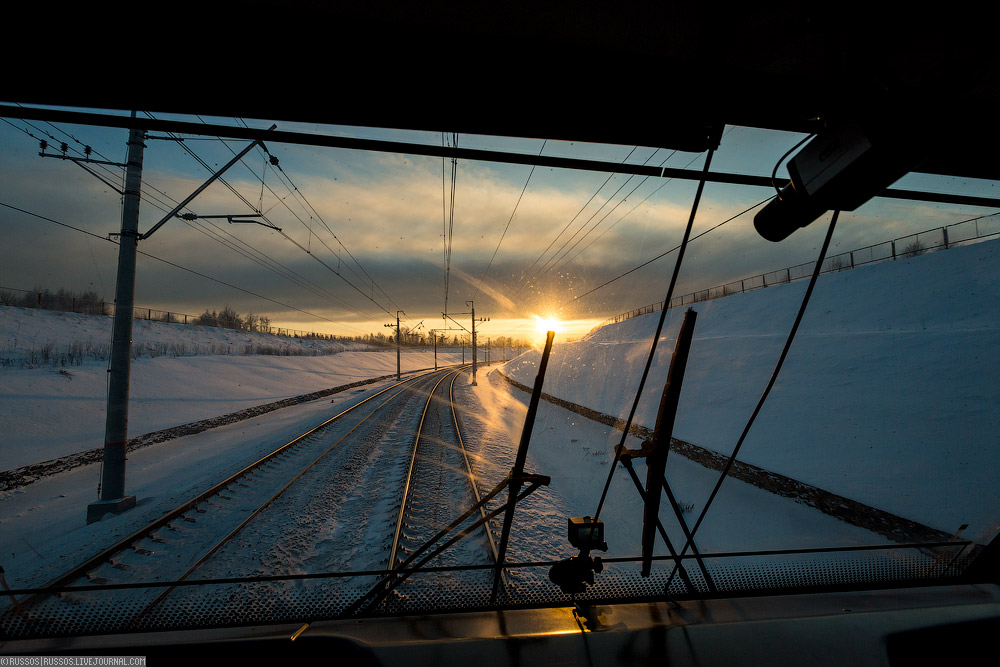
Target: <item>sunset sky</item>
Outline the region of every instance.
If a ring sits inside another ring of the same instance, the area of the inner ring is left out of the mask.
[[[198,215],[250,214],[256,206],[289,238],[260,224],[229,225],[224,219],[188,223],[175,218],[139,246],[140,250],[271,299],[264,299],[139,256],[136,305],[191,314],[231,307],[267,315],[277,326],[348,335],[383,333],[397,310],[405,310],[404,327],[423,323],[422,331],[456,325],[441,320],[445,304],[445,241],[452,161],[419,156],[267,143],[269,151],[281,161],[279,174],[257,149],[223,177],[247,202],[218,182],[188,205]],[[663,299],[675,256],[669,255],[575,302],[574,298],[679,244],[697,183],[562,169],[459,160],[457,164],[448,312],[468,326],[466,300],[475,299],[476,315],[492,318],[480,328],[483,336],[535,337],[538,319],[563,319],[565,335],[581,335],[609,316]],[[73,150],[89,145],[108,160],[125,161],[127,130],[8,119],[0,124],[0,288],[92,290],[113,301],[117,246],[13,209],[20,209],[105,236],[120,229],[121,199],[110,187],[69,161],[40,158],[37,137],[68,142]],[[820,221],[777,245],[761,239],[752,228],[752,212],[693,242],[683,265],[676,295],[814,259],[825,229]],[[841,217],[831,253],[841,252],[993,212],[989,209],[877,199]],[[209,171],[173,141],[149,139],[145,153],[139,231],[146,231],[209,176]],[[459,135],[458,146],[695,169],[702,167],[706,156],[652,148]],[[802,136],[730,126],[713,161],[712,170],[769,176],[776,162]],[[693,233],[697,234],[774,194],[768,188],[707,185]],[[281,124],[280,129],[441,145],[442,133]],[[909,175],[898,186],[971,194],[995,194],[992,183]],[[249,143],[193,136],[184,145],[215,169]],[[300,276],[300,285],[225,246],[200,228],[249,253],[260,252]],[[267,128],[271,122],[246,119],[248,126]],[[207,122],[236,125],[236,119],[203,119]],[[121,179],[114,167],[104,176]]]

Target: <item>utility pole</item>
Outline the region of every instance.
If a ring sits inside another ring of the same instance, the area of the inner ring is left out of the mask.
[[[472,329],[471,333],[472,339],[472,373],[473,377],[471,385],[476,386],[477,384],[477,348],[476,319],[475,314],[474,301],[466,301],[465,304],[471,308],[471,313],[461,313],[464,314],[471,314],[472,320]],[[489,320],[489,318],[480,318],[479,321],[484,322]]]
[[[395,332],[397,360],[397,367],[396,378],[398,382],[401,379],[400,364],[400,320],[399,316],[401,313],[405,315],[405,311],[397,311],[396,320],[395,325],[391,324],[385,324],[384,327],[395,327]]]
[[[260,140],[254,141],[144,234],[138,232],[139,209],[145,133],[143,129],[132,127],[129,133],[121,230],[119,237],[119,255],[109,375],[105,439],[98,500],[87,507],[87,524],[98,521],[108,513],[121,513],[135,506],[136,496],[125,496],[125,464],[126,460],[128,409],[137,246],[139,240],[147,239],[166,222],[179,215],[180,210],[257,145],[263,145]],[[137,114],[133,111],[131,117],[135,119]]]
[[[473,386],[477,385],[477,376],[478,354],[475,322],[476,322],[474,305],[474,301],[467,301],[466,305],[471,307],[472,329],[471,334],[472,356],[472,373],[473,377],[472,384]]]
[[[119,252],[109,378],[106,418],[106,430],[98,501],[90,504],[87,509],[87,524],[98,521],[107,513],[121,513],[135,506],[136,496],[125,496],[125,471],[127,436],[128,405],[136,264],[140,194],[145,133],[142,129],[132,128],[129,133],[122,220],[119,241]]]
[[[437,349],[438,337],[438,333],[445,330],[435,329],[430,329],[429,332],[433,337],[434,351],[434,367],[436,371],[438,368]]]

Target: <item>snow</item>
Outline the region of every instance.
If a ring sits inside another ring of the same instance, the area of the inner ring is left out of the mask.
[[[129,435],[134,436],[348,383],[395,373],[396,351],[362,351],[366,346],[308,339],[296,339],[212,327],[137,321],[132,342],[138,350],[156,346],[188,350],[188,356],[144,356],[133,360],[130,388]],[[0,306],[0,329],[12,367],[0,368],[0,431],[6,435],[0,445],[0,470],[6,470],[101,446],[104,438],[108,362],[86,358],[81,365],[39,364],[39,368],[20,368],[20,363],[30,351],[51,345],[53,358],[76,342],[85,348],[110,339],[111,318],[107,317]],[[433,351],[405,352],[400,357],[402,371],[434,367]],[[240,352],[248,346],[289,349],[292,353],[308,354],[328,349],[338,353],[307,356],[244,355]],[[440,365],[461,362],[461,352],[438,352]]]
[[[742,460],[950,533],[965,521],[972,525],[963,536],[987,543],[998,527],[997,385],[1000,308],[1000,242],[989,242],[822,277],[781,376],[740,454]],[[381,382],[138,450],[129,456],[127,486],[139,498],[136,510],[86,526],[85,506],[95,498],[99,466],[83,466],[0,494],[0,559],[10,586],[39,585],[120,535],[125,535],[213,483],[387,384]],[[145,322],[136,329],[136,343],[187,343],[188,356],[143,356],[134,362],[129,434],[134,435],[395,371],[395,353],[354,351],[315,356],[212,354],[218,345],[246,345],[236,332]],[[769,376],[806,285],[796,283],[694,305],[699,314],[674,436],[728,456]],[[553,479],[518,506],[509,556],[514,561],[567,557],[566,517],[593,515],[620,433],[543,401],[534,430],[526,469]],[[105,361],[84,360],[81,365],[0,368],[0,470],[96,447],[103,439]],[[886,542],[881,536],[737,480],[727,481],[698,535],[701,551],[838,546]],[[581,341],[555,344],[543,391],[612,416],[626,417],[657,319],[657,313],[599,329]],[[501,380],[501,371],[529,387],[534,382],[538,350],[481,373],[479,385],[458,387],[468,444],[485,492],[509,471],[522,426],[528,396]],[[10,358],[33,346],[108,339],[110,319],[0,307],[0,325]],[[603,513],[612,555],[638,554],[641,502],[625,470],[618,469]],[[718,474],[672,454],[666,474],[693,523]],[[683,309],[671,311],[636,422],[651,428]],[[433,367],[432,353],[403,353],[403,370]],[[680,535],[675,521],[666,510],[661,515],[670,534]],[[456,363],[461,353],[439,354],[440,363]],[[635,469],[644,481],[646,467],[638,461]]]
[[[738,455],[741,460],[953,534],[963,522],[971,524],[964,536],[985,544],[1000,527],[996,498],[1000,497],[1000,453],[995,446],[1000,419],[995,407],[1000,401],[998,350],[1000,338],[1000,243],[994,241],[821,276],[779,379]],[[804,281],[696,304],[697,320],[673,436],[729,456],[771,374],[806,287]],[[543,387],[545,392],[623,419],[627,418],[660,313],[652,313],[597,330],[580,342],[555,344]],[[636,415],[636,423],[652,428],[683,309],[670,310],[650,376]],[[527,386],[534,382],[538,351],[509,364],[506,373]],[[609,453],[618,439],[611,437],[601,451]],[[699,509],[708,494],[690,498]],[[580,439],[579,454],[595,443]]]

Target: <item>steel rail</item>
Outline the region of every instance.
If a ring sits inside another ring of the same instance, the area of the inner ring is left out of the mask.
[[[482,504],[482,497],[478,488],[475,475],[462,437],[459,419],[454,398],[454,384],[461,373],[456,373],[452,380],[449,390],[449,396],[457,437],[468,472],[469,480],[477,504]],[[498,549],[488,522],[484,525],[493,558],[495,564],[498,559]],[[480,506],[480,513],[484,520],[486,516],[485,507]]]
[[[476,501],[473,507],[421,547],[405,561],[399,560],[400,538],[412,487],[414,483],[413,474],[415,468],[424,422],[438,388],[447,377],[443,377],[433,388],[430,393],[419,423],[407,475],[388,562],[389,571],[395,571],[418,556],[431,544],[444,536],[478,510],[481,516],[479,520],[420,562],[421,566],[482,524],[489,542],[491,554],[495,563],[497,556],[497,549],[487,521],[497,513],[487,515],[483,504],[499,492],[499,487],[484,498],[479,491],[470,459],[461,434],[461,427],[454,397],[454,385],[458,377],[468,368],[462,368],[452,372],[448,398],[459,446],[466,466],[466,470],[472,491]],[[383,599],[395,586],[390,584],[383,589],[376,601]],[[376,594],[378,587],[371,594]],[[395,584],[402,583],[397,580]]]
[[[446,372],[430,391],[418,425],[411,454],[411,458],[406,477],[402,499],[389,555],[388,566],[390,570],[395,569],[400,535],[402,531],[409,494],[411,488],[413,472],[415,467],[424,422],[437,388],[448,377]],[[458,375],[462,370],[448,372]]]
[[[198,505],[259,468],[276,457],[283,454],[309,436],[326,427],[369,402],[395,388],[429,375],[436,371],[429,371],[406,379],[391,385],[349,407],[235,473],[127,536],[42,586],[41,589],[53,589],[65,587],[71,582],[86,576],[87,572],[109,561],[115,555],[164,526]],[[40,602],[45,596],[31,596],[21,602],[26,606],[31,606]]]
[[[177,581],[183,581],[228,542],[256,517],[269,506],[297,481],[380,410],[402,394],[406,388],[400,390],[385,400],[347,432],[325,450],[241,522],[224,536],[195,562],[179,577]],[[137,623],[173,591],[174,587],[170,587],[163,591],[151,602],[133,619],[133,623]],[[389,388],[399,387],[407,381],[403,381]],[[410,379],[418,379],[431,373],[427,373]],[[382,395],[384,391],[375,396]]]

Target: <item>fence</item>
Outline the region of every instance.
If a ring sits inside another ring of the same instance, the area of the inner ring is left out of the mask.
[[[63,311],[94,315],[115,316],[115,304],[103,301],[95,293],[69,294],[61,290],[55,293],[45,290],[39,291],[0,287],[0,305]],[[194,325],[201,324],[201,316],[153,309],[144,307],[133,307],[133,319],[151,321]],[[337,336],[308,331],[266,326],[256,325],[251,328],[222,327],[248,331],[254,331],[282,336],[332,341],[339,340]]]
[[[827,257],[820,273],[847,270],[867,264],[917,256],[932,251],[943,250],[973,242],[1000,234],[1000,212],[944,226]],[[672,298],[668,307],[672,308],[790,282],[810,277],[815,267],[815,261],[761,274]],[[621,313],[604,321],[599,326],[621,322],[634,317],[662,310],[663,301]]]

